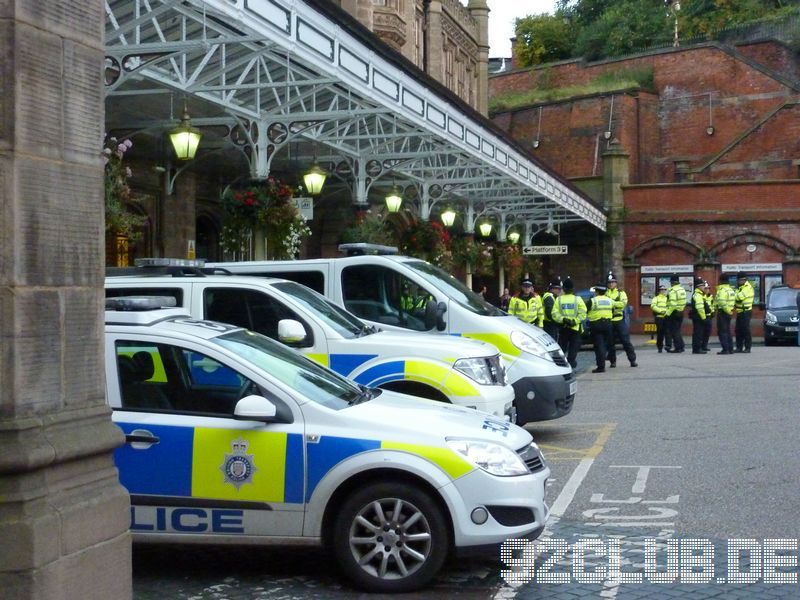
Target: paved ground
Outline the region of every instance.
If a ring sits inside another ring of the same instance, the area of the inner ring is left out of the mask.
[[[709,355],[658,354],[646,337],[634,338],[640,367],[631,369],[621,356],[616,369],[592,375],[593,356],[589,350],[579,354],[579,396],[572,414],[560,420],[527,426],[543,449],[553,473],[547,495],[553,514],[534,563],[504,579],[499,557],[453,561],[432,588],[408,598],[623,598],[800,598],[797,540],[800,536],[800,462],[798,456],[798,395],[800,351],[797,347],[755,347],[750,355],[717,356],[715,347]],[[248,548],[163,547],[137,547],[134,552],[135,598],[239,599],[250,598],[361,598],[339,576],[328,557],[322,551]],[[745,552],[739,568],[757,582],[748,585],[729,583],[732,573],[727,562],[731,538],[747,538],[761,555],[754,569]],[[643,583],[590,583],[592,568],[605,569],[618,544],[621,572],[642,579]],[[575,543],[594,544],[597,554],[587,553],[588,574],[577,580]],[[796,583],[764,583],[769,571],[757,567],[783,560],[788,564],[776,570]],[[658,576],[643,572],[647,548],[663,577],[677,583],[650,583]],[[790,550],[773,552],[766,538],[787,538]],[[677,555],[675,578],[668,575],[668,544]],[[568,583],[542,583],[545,570]],[[707,566],[690,568],[691,555],[700,563]],[[691,576],[709,583],[685,583]],[[566,544],[570,551],[557,555]]]

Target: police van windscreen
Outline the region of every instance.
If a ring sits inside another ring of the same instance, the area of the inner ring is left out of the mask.
[[[363,335],[372,331],[370,327],[353,315],[334,304],[318,293],[305,286],[292,282],[273,283],[274,288],[284,293],[311,312],[344,338],[349,339]]]
[[[768,309],[775,310],[782,310],[797,309],[797,296],[800,290],[788,288],[773,288],[770,292],[768,300]]]
[[[476,314],[484,316],[505,316],[503,312],[482,298],[453,276],[441,269],[423,261],[409,261],[403,263],[423,276],[430,283],[451,299]]]
[[[299,392],[312,401],[335,410],[339,410],[359,402],[365,393],[353,383],[341,376],[321,366],[293,350],[257,333],[245,330],[238,330],[233,332],[213,338],[211,341],[229,350],[289,387]]]

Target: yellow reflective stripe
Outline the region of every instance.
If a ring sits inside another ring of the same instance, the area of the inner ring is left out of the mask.
[[[167,379],[163,363],[160,357],[160,353],[154,348],[150,353],[153,359],[154,369],[154,373],[152,377],[145,381],[152,382],[166,383]],[[126,350],[118,349],[118,355],[123,355],[132,358],[135,353],[139,351],[147,351],[143,348],[138,348],[131,350]]]
[[[406,360],[404,374],[406,379],[430,384],[450,396],[478,396],[479,392],[466,378],[449,368],[428,362]]]
[[[304,353],[306,357],[310,359],[327,368],[329,368],[329,355],[324,353],[323,354],[315,353]]]
[[[285,474],[287,434],[282,432],[258,432],[210,428],[195,428],[193,444],[192,467],[192,496],[206,498],[248,500],[266,502],[283,502]],[[239,489],[227,479],[222,469],[228,457],[237,453],[231,444],[236,440],[244,440],[248,447],[242,452],[253,469],[252,477],[239,483]]]
[[[449,476],[454,480],[472,471],[475,467],[454,451],[447,448],[427,446],[388,441],[383,441],[381,444],[382,449],[387,449],[403,451],[413,455],[419,456],[425,458],[439,467]]]
[[[506,333],[462,333],[462,337],[465,337],[489,343],[497,348],[502,354],[514,357],[522,355],[522,351],[513,344],[510,339],[510,335]]]

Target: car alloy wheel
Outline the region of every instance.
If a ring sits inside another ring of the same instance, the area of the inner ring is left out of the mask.
[[[345,572],[359,586],[372,591],[389,592],[411,591],[425,585],[441,568],[449,548],[449,534],[441,510],[428,494],[409,484],[373,484],[357,492],[345,501],[335,525],[334,549]]]

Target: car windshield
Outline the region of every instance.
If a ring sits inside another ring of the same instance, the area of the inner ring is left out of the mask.
[[[274,288],[286,294],[313,314],[343,337],[348,339],[375,332],[373,328],[338,306],[332,303],[323,296],[307,287],[296,283],[287,281],[273,284]]]
[[[291,349],[260,334],[246,330],[238,329],[232,332],[213,338],[213,342],[241,357],[276,379],[304,395],[309,400],[335,410],[339,410],[371,398],[374,392],[366,388],[362,388],[335,373],[324,368]]]
[[[434,286],[451,299],[476,314],[484,316],[503,316],[505,313],[483,299],[453,276],[441,269],[423,261],[409,261],[404,263],[413,270],[423,276],[427,282]]]
[[[769,296],[768,305],[769,309],[777,310],[796,309],[797,307],[797,296],[800,290],[787,288],[783,288],[781,289],[772,289]]]

